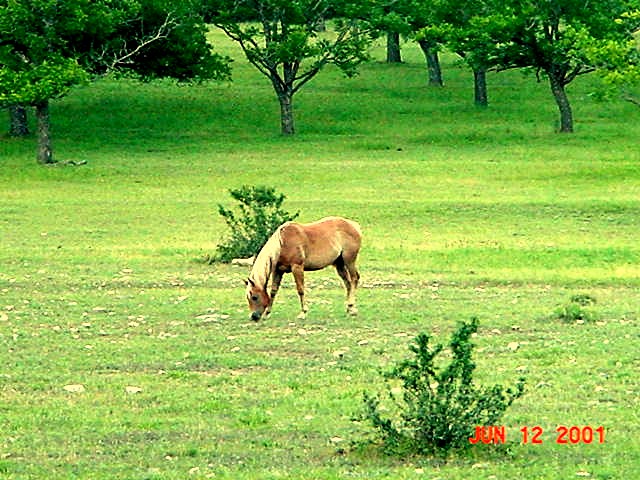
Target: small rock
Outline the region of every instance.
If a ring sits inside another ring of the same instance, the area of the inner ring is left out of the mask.
[[[68,384],[70,385],[66,385],[62,388],[69,393],[81,393],[85,392],[85,388],[84,385],[80,384]]]
[[[507,348],[511,350],[511,351],[515,351],[519,349],[520,345],[518,342],[510,342],[507,346]]]
[[[233,265],[248,266],[252,266],[254,262],[255,258],[256,257],[252,257],[248,258],[242,258],[232,259],[231,264]]]

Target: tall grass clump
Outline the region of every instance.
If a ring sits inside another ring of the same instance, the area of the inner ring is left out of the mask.
[[[218,206],[219,213],[223,218],[229,229],[229,233],[226,240],[218,245],[213,261],[227,263],[236,258],[247,258],[256,255],[274,231],[284,222],[293,220],[298,217],[299,212],[292,214],[281,208],[286,195],[276,192],[274,187],[245,185],[237,189],[229,190],[231,197],[238,202],[237,211],[227,208],[220,204]]]
[[[472,359],[474,345],[470,338],[478,329],[478,319],[472,318],[470,322],[463,322],[453,334],[449,345],[452,357],[451,362],[445,366],[438,366],[437,357],[445,352],[441,343],[431,348],[429,335],[421,332],[408,347],[413,356],[397,364],[385,377],[389,385],[389,398],[395,406],[394,410],[381,407],[380,398],[365,393],[365,416],[373,426],[385,452],[402,456],[411,455],[446,455],[449,451],[466,449],[477,426],[496,426],[509,406],[524,393],[524,379],[520,379],[512,389],[498,385],[483,387],[477,386],[473,380],[475,365]],[[394,411],[395,415],[385,416],[384,411]],[[400,388],[392,387],[399,382]]]

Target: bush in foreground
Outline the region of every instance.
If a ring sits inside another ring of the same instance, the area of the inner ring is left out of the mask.
[[[499,426],[500,419],[511,404],[524,393],[524,379],[520,379],[512,389],[501,386],[479,387],[473,383],[474,364],[472,360],[473,344],[470,339],[478,327],[478,320],[474,318],[469,322],[462,323],[452,337],[449,345],[452,355],[451,363],[442,367],[436,366],[436,357],[444,351],[443,345],[429,346],[430,338],[426,333],[419,334],[409,348],[414,357],[402,361],[384,376],[391,382],[400,382],[402,395],[395,394],[396,388],[390,388],[389,396],[396,406],[397,414],[387,418],[378,397],[365,394],[366,418],[371,422],[387,453],[402,455],[421,454],[425,455],[444,454],[452,450],[466,449],[470,444],[468,439],[474,436],[476,426]]]

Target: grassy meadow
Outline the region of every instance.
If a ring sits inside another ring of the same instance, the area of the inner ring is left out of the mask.
[[[352,478],[375,479],[636,479],[640,457],[640,327],[640,202],[639,109],[625,102],[598,103],[592,97],[594,78],[582,78],[569,88],[576,121],[575,135],[555,134],[557,112],[547,85],[517,71],[489,75],[489,109],[479,110],[472,105],[472,75],[448,55],[443,58],[445,89],[427,89],[423,57],[415,45],[404,45],[405,64],[386,65],[380,48],[353,80],[329,68],[295,98],[297,136],[280,137],[277,101],[270,85],[241,58],[237,49],[216,33],[215,46],[235,58],[233,83],[177,86],[169,82],[146,84],[108,79],[77,90],[52,105],[53,139],[58,166],[45,167],[35,164],[35,139],[0,138],[0,479],[333,479]],[[372,430],[361,420],[363,392],[385,392],[381,371],[407,356],[407,343],[422,330],[444,344],[459,321],[479,317],[476,356],[478,383],[511,385],[524,374],[528,391],[505,415],[508,448],[475,447],[469,454],[442,462],[427,458],[391,459],[367,442]],[[298,304],[292,279],[286,276],[270,320],[250,323],[243,286],[247,268],[204,263],[226,232],[216,204],[232,204],[227,190],[244,184],[273,186],[288,196],[284,206],[307,222],[328,214],[357,219],[364,228],[358,319],[344,315],[342,284],[332,270],[307,274],[310,313],[304,322],[296,320]],[[605,427],[605,443],[556,444],[557,425]],[[564,321],[553,316],[575,294],[588,294],[597,299],[590,321]],[[543,444],[521,444],[521,427],[543,427]]]

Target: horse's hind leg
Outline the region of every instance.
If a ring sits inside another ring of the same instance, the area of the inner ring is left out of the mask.
[[[305,320],[308,309],[305,298],[304,287],[304,269],[303,265],[292,265],[292,272],[296,285],[297,290],[300,300],[301,309],[301,313],[298,315],[298,319]]]
[[[349,273],[350,284],[350,288],[347,303],[347,309],[349,314],[353,315],[357,315],[358,311],[356,307],[356,291],[359,283],[360,275],[358,270],[354,258],[354,260],[346,265],[346,267]]]
[[[353,315],[357,315],[358,312],[356,306],[355,293],[359,278],[359,274],[353,261],[350,265],[346,265],[343,259],[339,258],[335,265],[337,272],[344,282],[347,297],[346,299],[347,313]]]

